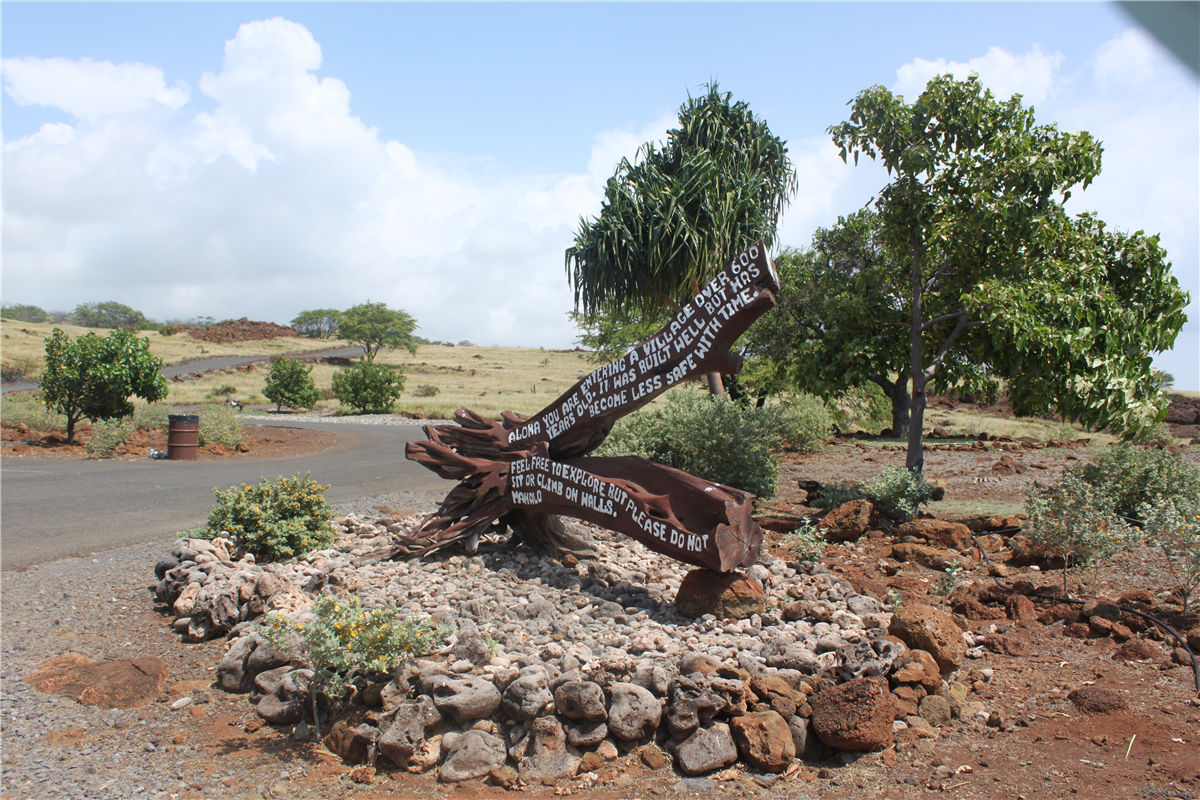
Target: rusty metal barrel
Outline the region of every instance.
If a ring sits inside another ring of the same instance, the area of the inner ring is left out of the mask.
[[[167,460],[185,460],[192,461],[197,460],[199,441],[199,415],[171,414],[168,418],[168,439]]]

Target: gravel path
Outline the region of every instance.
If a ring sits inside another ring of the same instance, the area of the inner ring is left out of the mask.
[[[243,697],[210,689],[171,693],[181,681],[209,682],[227,643],[224,639],[185,646],[153,606],[154,562],[170,548],[171,536],[158,541],[124,548],[93,557],[52,562],[23,571],[4,571],[0,615],[0,740],[3,744],[2,798],[92,798],[261,797],[273,790],[277,796],[302,797],[288,778],[299,778],[309,767],[306,761],[261,753],[225,759],[203,747],[204,737],[192,735],[200,725],[228,725],[227,716],[246,717],[252,710]],[[49,659],[72,651],[96,660],[155,655],[166,661],[168,674],[165,690],[156,702],[130,710],[104,709],[36,691],[21,679]],[[439,494],[400,492],[335,506],[336,513],[372,514],[375,505],[431,509]],[[171,709],[172,702],[186,694],[195,701],[185,708]]]

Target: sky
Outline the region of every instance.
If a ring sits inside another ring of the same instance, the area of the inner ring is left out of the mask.
[[[976,74],[1001,98],[1020,92],[1042,122],[1093,133],[1105,145],[1102,176],[1068,202],[1072,212],[1094,211],[1116,229],[1160,234],[1178,280],[1192,295],[1187,328],[1155,365],[1175,376],[1175,387],[1200,391],[1200,87],[1194,74],[1115,5],[1096,3],[186,3],[62,3],[0,2],[3,89],[3,301],[66,311],[81,303],[116,300],[159,320],[243,317],[286,323],[303,310],[381,301],[414,315],[426,339],[554,348],[572,347],[577,333],[567,316],[574,303],[563,260],[582,219],[599,214],[604,183],[620,160],[671,128],[680,105],[712,80],[750,106],[788,144],[800,185],[779,227],[779,245],[806,247],[814,231],[867,204],[887,179],[874,163],[843,164],[825,129],[844,120],[855,94],[877,83],[913,99],[936,73]]]

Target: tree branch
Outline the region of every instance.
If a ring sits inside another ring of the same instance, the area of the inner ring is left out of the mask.
[[[958,321],[953,331],[944,341],[937,355],[930,364],[923,372],[924,377],[926,381],[931,380],[943,363],[950,349],[963,331],[968,328],[981,326],[985,324],[983,320],[969,321],[966,312],[960,312],[954,315],[948,315],[947,318],[958,317]]]

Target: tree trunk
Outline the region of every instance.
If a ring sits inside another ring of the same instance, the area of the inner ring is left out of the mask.
[[[889,393],[892,409],[892,424],[893,436],[904,437],[908,435],[910,423],[911,399],[908,389],[908,383],[907,379],[898,378],[893,384]]]
[[[710,393],[712,395],[723,395],[725,391],[721,373],[719,372],[708,372],[706,376]]]
[[[922,288],[921,249],[918,230],[914,227],[911,236],[912,268],[911,285],[911,300],[912,304],[910,328],[911,354],[910,369],[912,392],[906,461],[906,468],[920,474],[923,468],[923,417],[926,403],[925,390],[926,380],[923,363],[922,342]]]
[[[75,430],[76,420],[73,416],[68,416],[67,421],[67,429],[66,433],[67,435],[66,444],[73,444],[75,439]]]

